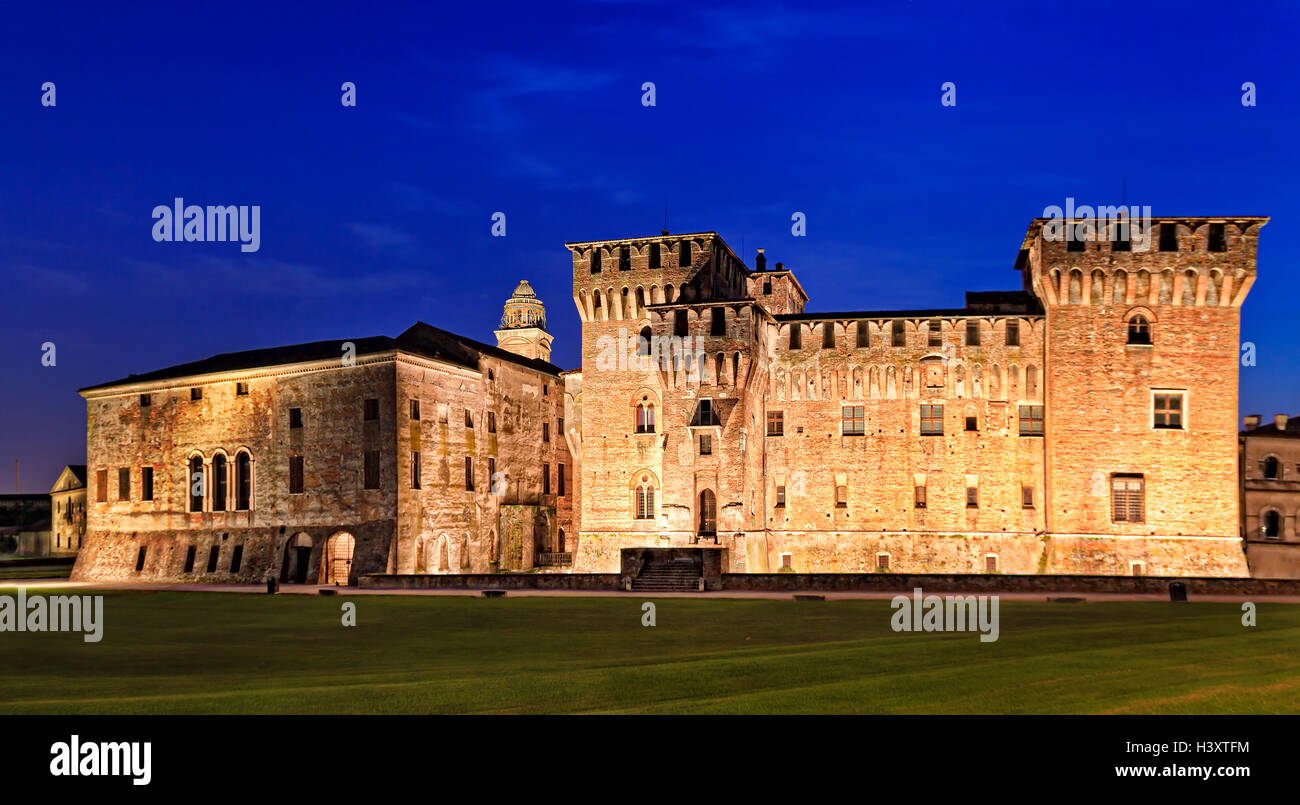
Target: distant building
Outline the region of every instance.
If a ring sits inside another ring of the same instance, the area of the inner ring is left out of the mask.
[[[29,556],[49,555],[51,502],[48,494],[0,494],[0,538],[10,538],[13,542],[11,548],[20,555]]]
[[[1300,419],[1279,414],[1268,425],[1262,425],[1258,415],[1244,417],[1244,429],[1239,436],[1239,451],[1241,467],[1241,496],[1242,528],[1251,575],[1258,578],[1300,578]]]
[[[86,465],[67,465],[60,474],[50,493],[52,504],[51,520],[52,552],[56,554],[75,553],[80,547],[86,530]]]

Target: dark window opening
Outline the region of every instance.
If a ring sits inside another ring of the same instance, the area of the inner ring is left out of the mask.
[[[716,499],[713,491],[705,489],[701,492],[699,498],[699,523],[698,534],[702,536],[716,536]]]
[[[869,326],[867,321],[859,321],[856,325],[856,346],[859,348],[866,348],[870,346],[869,339]]]
[[[1226,252],[1227,248],[1225,226],[1223,223],[1214,223],[1209,226],[1207,242],[1207,250],[1211,252]]]
[[[783,436],[784,432],[783,412],[779,411],[769,411],[767,414],[767,419],[766,436]]]
[[[712,455],[712,437],[708,434],[701,434],[699,438],[699,454],[703,456],[706,455]]]
[[[199,387],[191,388],[191,401],[201,401],[203,397],[203,389]]]
[[[1071,225],[1069,229],[1071,234],[1067,241],[1067,252],[1084,252],[1086,249],[1086,242],[1080,238],[1075,226]]]
[[[978,488],[973,486],[967,486],[966,491],[966,508],[978,508]]]
[[[620,247],[619,258],[619,270],[624,271],[631,270],[630,248],[627,244]]]
[[[289,411],[289,427],[292,429],[297,429],[302,428],[302,412],[300,408],[291,408]]]
[[[154,500],[153,481],[153,466],[141,468],[141,500],[150,501]]]
[[[1148,345],[1152,343],[1151,339],[1150,326],[1148,321],[1143,315],[1135,315],[1129,319],[1128,326],[1128,344],[1133,344]]]
[[[1144,477],[1140,475],[1117,474],[1112,477],[1112,518],[1114,522],[1144,523]]]
[[[674,336],[683,337],[688,335],[688,312],[684,309],[679,309],[674,312]]]
[[[225,511],[226,507],[228,484],[228,474],[226,456],[219,454],[213,458],[212,468],[212,511]]]
[[[543,470],[542,477],[543,487],[542,494],[547,495],[551,494],[550,466],[549,463],[543,463]]]
[[[198,456],[193,456],[190,461],[189,483],[190,507],[190,512],[201,512],[203,508],[203,500],[205,483],[202,458]]]
[[[720,423],[714,411],[711,399],[701,399],[698,403],[690,424],[693,426],[715,426]]]
[[[679,251],[679,267],[689,267],[692,263],[692,242],[685,241],[680,244]]]
[[[145,407],[151,406],[151,395],[146,393],[140,395],[140,406]]]
[[[904,347],[906,344],[905,327],[904,322],[900,320],[896,320],[891,323],[891,345],[895,347]]]
[[[421,419],[420,410],[420,401],[417,399],[412,399],[409,401],[410,405],[410,419],[414,421],[418,421]]]
[[[304,492],[304,461],[302,456],[291,456],[289,466],[289,494],[299,494]]]
[[[371,399],[365,399],[363,405],[363,419],[366,421],[377,421],[379,418],[379,401],[376,397]]]
[[[1020,346],[1020,341],[1019,322],[1014,320],[1009,320],[1006,324],[1006,346]]]
[[[128,501],[130,498],[130,472],[129,468],[119,468],[119,480],[118,501]]]
[[[835,326],[833,322],[827,322],[822,324],[822,348],[835,348]]]
[[[251,489],[251,459],[248,453],[239,453],[236,459],[236,510],[246,510],[250,509]]]
[[[966,342],[968,346],[979,346],[981,342],[980,325],[978,321],[968,321],[966,325]]]
[[[847,508],[847,486],[843,485],[836,485],[836,508]]]
[[[377,450],[366,451],[364,459],[364,489],[373,490],[380,488],[380,452]]]
[[[1035,507],[1034,500],[1034,488],[1031,486],[1022,486],[1022,508],[1031,509]]]
[[[776,487],[776,498],[775,507],[780,508],[784,508],[786,505],[786,488],[783,484]]]
[[[1179,393],[1158,393],[1154,395],[1153,408],[1153,424],[1156,429],[1181,429],[1183,425],[1183,395]]]
[[[923,485],[916,485],[914,488],[914,508],[927,508],[927,488]]]
[[[193,572],[196,556],[196,547],[192,545],[187,548],[186,556],[183,568],[183,573],[188,574]]]
[[[943,405],[927,404],[921,405],[921,435],[943,435]]]
[[[207,573],[212,573],[216,572],[218,566],[220,550],[219,545],[213,545],[210,549],[206,570]]]
[[[725,308],[713,308],[711,311],[711,335],[716,336],[726,336]]]
[[[246,382],[237,382],[236,387],[236,396],[246,396],[249,392],[249,384]]]
[[[466,456],[464,460],[465,472],[465,489],[472,492],[475,488],[474,480],[474,464],[472,456]]]
[[[772,292],[772,284],[770,280],[764,280],[762,288],[762,295],[770,295]]]
[[[421,457],[419,451],[412,451],[411,456],[411,488],[416,489],[421,489]]]
[[[145,546],[141,546],[138,551],[137,560],[135,568],[136,572],[142,572],[145,562],[147,550]]]
[[[1265,459],[1263,463],[1263,473],[1265,479],[1275,480],[1280,478],[1280,465],[1277,458],[1270,456]]]
[[[934,347],[942,345],[942,326],[940,320],[935,319],[928,322],[928,345]]]
[[[1161,223],[1159,226],[1160,230],[1159,243],[1159,251],[1164,252],[1175,252],[1179,251],[1177,224],[1171,223]]]
[[[595,249],[591,252],[590,259],[590,274],[597,274],[601,273],[602,268],[601,264],[602,260],[602,254],[600,249]]]
[[[649,268],[654,269],[659,269],[662,267],[661,262],[661,245],[658,243],[651,243],[649,249]]]
[[[242,563],[242,556],[243,546],[240,544],[233,547],[230,569],[230,573],[239,573]]]
[[[1044,436],[1044,406],[1032,405],[1020,405],[1019,410],[1019,436]]]
[[[651,350],[652,332],[650,327],[646,326],[641,329],[639,334],[637,352],[638,356],[651,356]]]
[[[789,333],[789,349],[794,350],[801,349],[801,333],[802,325],[798,323],[791,323]]]

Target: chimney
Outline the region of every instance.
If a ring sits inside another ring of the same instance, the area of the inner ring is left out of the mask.
[[[662,229],[661,231],[661,235],[665,236],[670,234],[670,233],[668,229]]]
[[[766,271],[766,257],[763,248],[759,248],[755,259],[756,271]]]
[[[1258,427],[1261,419],[1260,415],[1248,415],[1243,418],[1244,430],[1252,430]]]
[[[775,265],[775,270],[780,271],[784,270],[784,266],[783,262],[777,262]]]
[[[1288,416],[1284,414],[1277,414],[1274,418],[1274,423],[1279,431],[1285,430],[1288,420]]]

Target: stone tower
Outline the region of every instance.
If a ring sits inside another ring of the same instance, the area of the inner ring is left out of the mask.
[[[499,347],[524,357],[549,361],[553,336],[546,331],[546,317],[544,305],[526,280],[521,280],[510,298],[506,301],[499,328],[495,332]]]

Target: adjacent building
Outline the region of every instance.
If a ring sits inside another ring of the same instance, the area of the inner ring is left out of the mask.
[[[1262,578],[1300,578],[1300,419],[1279,413],[1268,424],[1262,424],[1259,415],[1244,416],[1244,428],[1239,437],[1241,491],[1242,531],[1252,575]]]
[[[51,506],[51,530],[52,544],[49,548],[53,554],[69,554],[78,552],[85,535],[87,494],[85,465],[67,465],[61,472],[50,492]]]

